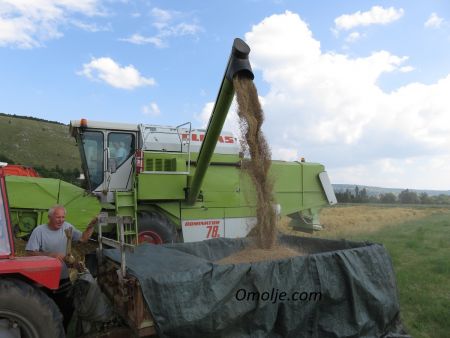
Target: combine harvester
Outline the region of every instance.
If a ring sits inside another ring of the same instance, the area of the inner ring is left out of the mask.
[[[67,220],[81,230],[85,229],[87,223],[102,210],[112,215],[133,217],[133,224],[125,231],[126,241],[130,243],[135,240],[157,244],[181,241],[188,242],[221,237],[232,238],[245,237],[256,223],[256,204],[255,188],[242,165],[244,161],[237,138],[231,133],[221,131],[234,95],[232,78],[237,72],[248,74],[253,80],[253,74],[247,57],[239,57],[250,51],[242,41],[235,44],[234,52],[239,56],[230,58],[207,129],[192,129],[190,123],[172,127],[166,126],[129,124],[91,121],[84,119],[70,122],[70,133],[77,141],[89,192],[66,182],[55,179],[19,176],[7,176],[13,224],[19,237],[28,235],[35,226],[46,222],[46,210],[56,203],[64,205],[68,211]],[[280,216],[288,216],[294,229],[310,232],[321,229],[318,217],[319,208],[336,203],[336,198],[324,166],[316,163],[272,161],[270,176],[274,184],[274,206]],[[117,229],[113,226],[105,230],[117,234]]]

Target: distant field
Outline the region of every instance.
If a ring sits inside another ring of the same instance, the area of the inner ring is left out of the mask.
[[[400,298],[401,311],[403,322],[409,333],[415,338],[450,338],[450,207],[387,207],[360,205],[362,206],[342,206],[323,209],[321,213],[321,221],[325,227],[324,231],[318,232],[313,236],[327,238],[342,238],[359,241],[366,240],[383,244],[390,253],[396,274]],[[285,223],[281,222],[280,230],[291,234],[304,235],[287,229]]]

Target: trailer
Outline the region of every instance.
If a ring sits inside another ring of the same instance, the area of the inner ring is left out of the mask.
[[[278,244],[299,251],[290,257],[257,261],[221,263],[222,259],[253,246],[251,238],[216,238],[198,242],[155,245],[146,243],[136,246],[129,245],[124,240],[123,231],[132,218],[104,215],[99,219],[99,233],[110,223],[116,223],[122,233],[118,241],[99,236],[100,247],[94,258],[97,264],[92,270],[96,279],[88,274],[82,275],[73,288],[78,291],[78,325],[77,338],[138,337],[365,337],[412,338],[405,333],[400,318],[400,310],[394,270],[387,250],[381,244],[279,235]]]

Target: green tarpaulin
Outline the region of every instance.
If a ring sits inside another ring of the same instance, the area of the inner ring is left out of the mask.
[[[155,320],[158,333],[161,337],[378,337],[404,337],[399,319],[399,305],[395,277],[390,258],[385,248],[378,244],[283,236],[279,240],[281,244],[307,253],[306,255],[277,260],[252,263],[219,265],[214,262],[246,247],[249,239],[215,239],[201,242],[160,245],[145,244],[137,247],[134,253],[127,255],[128,272],[139,279],[149,309]],[[105,255],[119,262],[120,256],[117,250],[105,250]]]

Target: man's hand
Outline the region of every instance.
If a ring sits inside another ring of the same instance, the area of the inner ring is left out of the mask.
[[[88,227],[89,228],[93,228],[98,222],[98,218],[97,216],[95,217],[89,222]]]
[[[55,258],[62,262],[64,262],[65,256],[65,254],[63,253],[49,253],[48,256]]]
[[[92,235],[93,231],[94,231],[94,227],[98,222],[98,217],[96,216],[91,220],[86,229],[82,234],[80,241],[83,242],[87,242]]]

